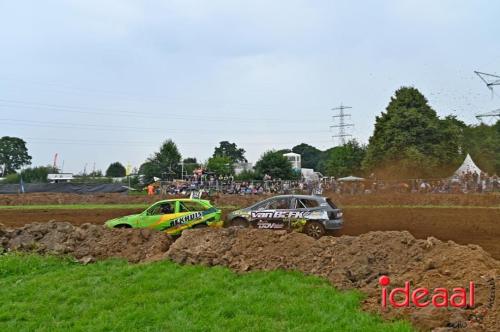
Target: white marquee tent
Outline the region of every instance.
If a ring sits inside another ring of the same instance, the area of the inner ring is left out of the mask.
[[[465,173],[469,172],[473,173],[476,172],[477,174],[481,174],[481,169],[476,165],[468,153],[464,161],[460,167],[456,170],[454,174],[455,176],[459,176]]]

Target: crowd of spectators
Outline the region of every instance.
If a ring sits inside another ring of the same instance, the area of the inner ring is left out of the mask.
[[[400,193],[484,193],[500,191],[500,178],[496,175],[491,176],[486,173],[467,172],[460,175],[444,179],[426,179],[386,180],[378,179],[373,175],[365,179],[358,179],[351,181],[344,181],[333,178],[324,178],[319,181],[295,181],[266,178],[260,181],[235,181],[233,177],[208,177],[204,179],[194,179],[172,182],[162,182],[158,189],[159,194],[187,194],[193,191],[203,190],[204,192],[243,195],[274,194],[289,194],[293,193],[312,194],[321,194],[327,192],[332,192],[340,194]]]

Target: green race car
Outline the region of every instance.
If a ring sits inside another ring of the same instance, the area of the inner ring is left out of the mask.
[[[105,226],[112,228],[150,228],[165,232],[171,235],[178,235],[185,229],[191,228],[212,227],[222,227],[221,215],[221,211],[212,205],[208,200],[196,199],[189,199],[172,199],[159,201],[148,208],[142,213],[113,219],[106,221]]]

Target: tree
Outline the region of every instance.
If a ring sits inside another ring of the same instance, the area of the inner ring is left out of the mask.
[[[264,153],[261,157],[257,162],[255,166],[256,173],[261,177],[267,174],[268,175],[275,179],[279,178],[282,179],[295,179],[297,176],[293,171],[291,162],[279,152],[270,150]]]
[[[361,165],[364,158],[365,157],[366,147],[362,146],[355,140],[352,140],[344,145],[335,147],[330,150],[328,158],[325,162],[325,174],[330,176],[341,177],[352,175],[359,175],[361,172]]]
[[[219,147],[216,147],[213,154],[213,157],[228,157],[230,158],[232,163],[245,162],[247,162],[247,160],[244,156],[245,152],[245,150],[241,148],[238,148],[236,144],[235,143],[231,143],[227,141],[222,141],[219,143]]]
[[[473,159],[482,170],[490,174],[500,174],[500,120],[495,124],[490,126],[485,124],[482,124],[474,126],[468,126],[464,128],[464,147],[463,149],[465,153],[469,153]]]
[[[211,158],[210,158],[207,163],[207,169],[212,172],[219,176],[220,175],[227,176],[225,175],[230,175],[234,174],[233,162],[231,158],[227,156],[215,156]]]
[[[50,166],[39,166],[37,167],[32,167],[24,169],[18,173],[13,173],[7,176],[3,183],[19,183],[22,177],[24,183],[46,183],[48,174],[57,173],[57,170]]]
[[[183,160],[184,166],[184,173],[192,175],[194,170],[200,167],[200,165],[195,157],[188,157]]]
[[[436,113],[429,105],[425,97],[416,89],[412,87],[402,87],[396,91],[384,113],[376,117],[375,129],[373,134],[370,138],[365,158],[363,162],[363,168],[367,171],[374,171],[379,176],[390,178],[436,177],[448,176],[451,169],[457,165],[462,157],[459,150],[462,132],[457,122],[453,118],[439,119]]]
[[[258,180],[258,177],[255,171],[249,170],[243,170],[243,171],[234,177],[236,181],[247,181]]]
[[[26,165],[30,165],[32,157],[28,153],[26,146],[26,142],[20,138],[14,137],[5,136],[0,139],[0,166],[3,166],[3,175],[7,175],[13,173],[18,169]]]
[[[301,166],[304,168],[309,168],[317,170],[318,164],[320,160],[322,155],[322,151],[308,144],[303,143],[292,148],[292,152],[296,153],[301,155]]]
[[[122,177],[126,176],[126,168],[119,162],[113,162],[115,163],[111,163],[105,173],[107,177]]]
[[[140,166],[139,173],[144,175],[144,183],[150,183],[154,181],[154,177],[166,179],[175,177],[178,174],[180,174],[180,164],[181,156],[175,143],[169,139],[164,142],[160,148],[159,152],[157,152],[144,163]]]

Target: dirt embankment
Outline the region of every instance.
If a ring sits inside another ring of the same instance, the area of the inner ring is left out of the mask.
[[[466,327],[470,330],[483,330],[496,331],[500,326],[498,301],[500,297],[500,284],[497,279],[500,268],[500,263],[479,247],[474,245],[463,246],[452,242],[443,242],[432,237],[425,240],[417,240],[409,232],[387,231],[372,232],[358,236],[325,237],[315,240],[301,233],[250,229],[206,229],[185,231],[174,243],[162,233],[146,230],[107,229],[101,226],[87,224],[77,227],[67,223],[48,223],[27,225],[17,230],[9,230],[0,227],[0,246],[8,250],[19,250],[72,255],[84,262],[111,257],[121,257],[133,262],[147,261],[153,259],[168,258],[182,264],[222,265],[239,272],[282,269],[295,270],[325,278],[340,289],[359,289],[368,295],[363,305],[365,309],[380,313],[387,318],[401,317],[411,320],[415,326],[425,330],[441,327]],[[390,288],[403,286],[405,281],[410,281],[413,289],[417,287],[444,287],[451,290],[455,287],[467,287],[471,280],[476,284],[476,307],[463,309],[430,308],[381,309],[378,279],[382,274],[391,277]]]
[[[355,208],[345,207],[344,212],[344,228],[337,234],[350,235],[359,235],[372,231],[409,231],[415,238],[424,239],[431,236],[444,240],[452,240],[460,244],[478,244],[495,258],[500,260],[500,209],[480,208]]]
[[[87,224],[78,227],[66,222],[50,222],[46,223],[37,223],[29,224],[19,229],[9,230],[0,225],[0,248],[4,248],[4,250],[31,251],[39,253],[48,253],[60,255],[70,255],[85,263],[112,257],[123,258],[133,262],[137,262],[157,259],[163,255],[172,242],[171,238],[162,233],[147,229],[138,230],[126,229],[109,229],[99,225]]]
[[[239,272],[258,270],[290,269],[327,278],[334,285],[341,289],[359,289],[368,295],[364,305],[365,309],[381,313],[386,318],[402,318],[410,319],[414,325],[424,330],[428,330],[440,327],[466,327],[470,330],[483,330],[496,331],[500,326],[498,299],[500,283],[497,276],[500,271],[500,263],[476,245],[462,246],[452,242],[443,242],[434,238],[423,240],[416,240],[409,232],[371,232],[360,236],[324,237],[317,241],[303,234],[271,231],[232,229],[215,230],[187,231],[171,246],[167,254],[170,259],[183,264],[223,265]],[[381,309],[380,303],[381,289],[377,281],[382,274],[391,277],[390,287],[402,287],[405,281],[410,281],[413,287],[444,287],[451,290],[455,287],[467,287],[470,281],[474,281],[476,288],[476,307],[466,309],[430,308]]]
[[[500,233],[500,209],[482,208],[394,208],[377,207],[355,208],[346,206],[344,210],[344,228],[337,234],[348,235],[358,235],[372,231],[387,231],[391,230],[400,231],[408,230],[414,237],[423,239],[432,236],[445,240],[452,240],[461,244],[477,244],[481,246],[496,258],[500,260],[500,247],[499,243]],[[85,223],[103,224],[107,220],[122,216],[138,213],[143,209],[83,209],[79,210],[71,209],[17,209],[13,210],[5,209],[0,209],[0,222],[9,227],[21,227],[26,224],[36,222],[46,222],[51,220],[60,221],[68,221],[75,225],[81,225]],[[232,209],[223,209],[224,216]]]

